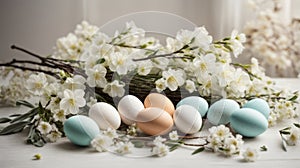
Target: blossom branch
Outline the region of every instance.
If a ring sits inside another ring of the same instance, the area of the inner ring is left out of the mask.
[[[35,68],[27,67],[24,65],[28,64],[37,65],[40,67],[42,67],[61,70],[70,74],[74,74],[75,72],[85,77],[86,77],[86,75],[83,70],[64,62],[70,62],[68,61],[52,58],[46,58],[25,49],[12,44],[11,49],[15,49],[21,51],[30,55],[40,60],[40,62],[24,60],[19,60],[13,59],[12,61],[5,63],[0,64],[0,66],[8,67],[12,67],[24,70],[27,70],[37,72],[42,72],[46,74],[50,75],[58,79],[62,78],[55,72],[39,68]],[[23,66],[17,65],[15,64],[22,64]],[[79,63],[78,61],[75,62]]]

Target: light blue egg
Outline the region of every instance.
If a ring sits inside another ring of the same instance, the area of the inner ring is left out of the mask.
[[[256,110],[248,108],[243,108],[236,111],[231,115],[230,120],[230,124],[233,129],[238,133],[246,137],[255,137],[265,132],[268,127],[268,122],[264,115],[259,112]]]
[[[177,108],[182,105],[188,105],[192,106],[196,109],[198,110],[198,111],[201,115],[201,117],[205,116],[206,112],[207,114],[208,108],[208,104],[206,100],[201,97],[197,96],[190,96],[188,97],[187,97],[178,102],[177,106],[176,104],[176,108]]]
[[[229,99],[222,99],[212,104],[208,111],[207,116],[208,121],[212,124],[215,125],[227,124],[229,123],[229,119],[232,113],[237,110],[240,109],[239,105],[236,101]]]
[[[95,121],[90,118],[86,116],[81,115],[77,115],[69,118],[64,122],[64,130],[65,134],[69,140],[73,143],[77,145],[84,146],[89,146],[91,141],[100,133],[98,126]]]
[[[249,108],[254,109],[260,112],[261,113],[268,119],[270,112],[270,108],[267,102],[264,100],[260,98],[256,98],[254,99],[253,99],[249,101],[243,105],[243,108]]]

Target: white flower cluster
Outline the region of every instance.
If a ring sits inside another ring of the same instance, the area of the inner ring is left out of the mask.
[[[119,139],[119,135],[117,134],[116,130],[109,128],[107,130],[102,132],[91,141],[91,145],[99,152],[104,152],[109,151],[114,149],[114,152],[119,153],[117,154],[124,155],[130,153],[131,153],[132,149],[135,146],[129,141],[121,141],[121,139]]]
[[[251,56],[258,58],[264,67],[268,67],[271,73],[275,73],[276,76],[297,76],[300,71],[300,63],[299,59],[300,41],[300,24],[299,20],[295,19],[290,22],[281,18],[281,12],[283,0],[264,1],[260,0],[252,0],[252,5],[256,10],[257,16],[253,21],[249,21],[246,25],[244,30],[247,37],[247,41],[245,45],[246,49],[251,52]],[[288,70],[289,74],[283,73]],[[269,5],[262,5],[266,3]],[[264,6],[263,8],[260,6]]]
[[[210,149],[211,149],[215,152],[221,153],[222,154],[226,156],[230,156],[235,155],[240,153],[242,145],[243,145],[244,141],[242,140],[242,136],[238,134],[235,136],[233,136],[228,127],[223,126],[225,125],[219,125],[221,126],[216,126],[212,127],[209,129],[209,133],[207,141],[210,142],[205,146]]]
[[[163,138],[160,136],[156,137],[153,141],[154,147],[152,149],[152,154],[155,156],[161,157],[166,156],[169,152],[169,147],[163,143],[168,139]]]
[[[294,123],[292,126],[285,128],[279,131],[280,135],[281,133],[282,141],[286,142],[286,144],[290,146],[294,146],[298,144],[300,139],[300,125],[298,123]]]
[[[15,105],[16,101],[30,97],[31,94],[28,92],[24,85],[24,79],[28,78],[28,77],[30,73],[28,72],[24,72],[18,69],[13,69],[1,67],[0,70],[0,103],[1,103],[9,105]]]

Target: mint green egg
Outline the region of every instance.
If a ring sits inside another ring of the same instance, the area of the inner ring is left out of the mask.
[[[240,109],[239,105],[236,101],[229,99],[222,99],[212,104],[209,109],[207,113],[207,118],[210,123],[214,125],[228,124],[229,123],[229,119],[232,113],[237,110]]]
[[[64,131],[67,138],[73,143],[80,146],[89,146],[91,141],[100,133],[98,126],[95,121],[90,118],[86,116],[80,115],[76,115],[78,116],[73,116],[67,119],[64,123]]]
[[[188,97],[187,97],[183,99],[177,103],[176,108],[177,108],[182,105],[189,105],[195,108],[200,113],[201,117],[205,116],[206,112],[207,114],[208,109],[208,105],[207,101],[203,98],[198,96],[190,96]]]
[[[254,99],[253,99],[249,101],[243,105],[243,108],[249,108],[254,109],[260,112],[261,113],[268,119],[270,112],[270,108],[267,102],[264,100],[260,98],[256,98]]]
[[[264,115],[259,112],[256,110],[249,108],[243,108],[236,111],[231,115],[230,120],[230,124],[233,129],[236,132],[246,137],[255,137],[261,134],[267,130],[268,126],[268,122]]]

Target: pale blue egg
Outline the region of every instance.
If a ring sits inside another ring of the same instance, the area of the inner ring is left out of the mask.
[[[255,137],[265,132],[268,127],[268,122],[264,115],[259,112],[256,110],[249,108],[243,108],[236,111],[231,115],[230,120],[230,124],[231,126],[235,131],[236,132],[246,137]]]
[[[100,133],[98,126],[95,121],[90,118],[86,116],[81,115],[77,115],[69,118],[64,122],[64,131],[67,138],[73,143],[77,145],[84,146],[89,146],[91,141]]]
[[[212,104],[208,111],[207,116],[208,121],[212,124],[215,125],[227,124],[229,123],[229,119],[232,113],[237,110],[240,109],[239,105],[236,101],[229,99],[222,99]]]
[[[264,100],[260,98],[256,98],[254,99],[253,99],[249,101],[243,105],[243,108],[249,108],[254,109],[260,112],[261,113],[268,119],[270,112],[270,108],[267,102]]]
[[[192,106],[196,109],[197,109],[199,113],[200,113],[202,117],[207,113],[208,109],[208,104],[206,100],[201,97],[197,96],[190,96],[188,97],[187,97],[178,102],[177,106],[176,104],[176,108],[177,108],[182,105],[188,105]]]

